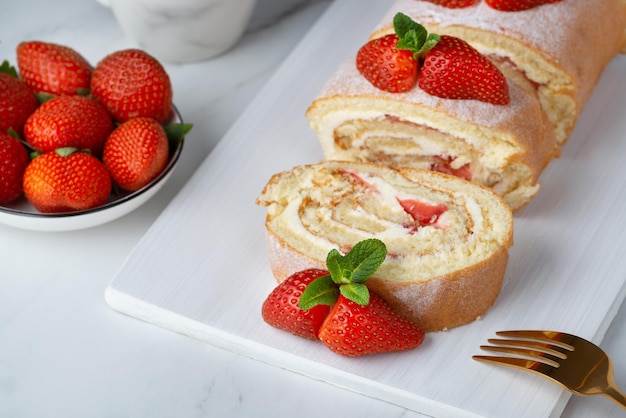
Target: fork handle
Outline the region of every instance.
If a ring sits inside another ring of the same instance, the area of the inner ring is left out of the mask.
[[[613,386],[609,387],[605,393],[607,397],[608,397],[623,408],[624,409],[626,409],[626,395],[620,391],[617,387]]]

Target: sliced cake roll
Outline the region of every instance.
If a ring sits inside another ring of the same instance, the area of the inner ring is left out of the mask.
[[[514,209],[518,209],[531,200],[539,190],[538,177],[554,155],[555,145],[554,132],[542,109],[535,90],[520,73],[512,69],[504,70],[510,101],[507,105],[498,105],[478,100],[454,100],[437,97],[427,93],[417,86],[404,93],[391,93],[373,86],[357,69],[355,59],[349,59],[335,72],[308,109],[306,115],[322,146],[326,159],[370,162],[397,167],[409,167],[447,172],[493,189]]]
[[[386,244],[388,253],[386,259],[367,285],[397,311],[427,331],[442,330],[471,322],[482,315],[492,306],[500,291],[508,260],[508,250],[512,243],[513,216],[506,203],[490,189],[447,174],[409,168],[396,169],[369,163],[327,161],[321,163],[298,167],[276,174],[271,178],[258,198],[256,203],[267,207],[266,227],[270,264],[276,280],[280,282],[295,272],[309,268],[325,268],[326,255],[332,248],[346,253],[356,243],[368,238],[378,238]]]
[[[398,0],[371,36],[376,38],[393,31],[392,17],[398,12],[403,12],[435,33],[451,35],[464,39],[495,62],[516,67],[536,86],[542,105],[555,129],[558,145],[564,144],[575,124],[581,110],[590,96],[604,68],[625,45],[626,17],[626,2],[622,0],[585,1],[581,0],[563,0],[519,11],[496,10],[483,0],[478,0],[473,6],[462,8],[449,8],[437,5],[425,0]]]

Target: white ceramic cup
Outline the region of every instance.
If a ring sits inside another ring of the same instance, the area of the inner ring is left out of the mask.
[[[121,28],[126,34],[137,42],[140,47],[158,59],[173,62],[201,61],[215,56],[231,48],[239,40],[245,29],[257,0],[102,0],[101,3],[110,6]]]

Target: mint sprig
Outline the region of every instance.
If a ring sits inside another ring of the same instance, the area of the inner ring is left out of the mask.
[[[397,13],[393,20],[395,32],[399,39],[396,48],[402,50],[408,50],[412,52],[414,57],[418,59],[435,46],[440,40],[440,36],[436,34],[429,34],[424,26],[414,21],[408,16],[402,13]]]
[[[347,253],[343,256],[336,248],[330,251],[326,260],[327,268],[330,274],[316,279],[307,286],[299,300],[299,307],[305,311],[319,304],[333,305],[337,301],[339,294],[361,305],[367,305],[369,301],[369,291],[365,283],[375,272],[385,260],[387,252],[385,244],[377,239],[369,239],[359,242]]]

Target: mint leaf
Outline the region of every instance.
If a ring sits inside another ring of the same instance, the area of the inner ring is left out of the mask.
[[[332,278],[336,283],[340,283],[342,275],[341,258],[343,257],[337,249],[333,249],[327,254],[326,263],[327,268],[330,273]]]
[[[334,249],[329,252],[326,259],[327,268],[331,274],[332,279],[336,284],[350,283],[353,269],[350,259],[342,255],[338,250]]]
[[[422,54],[428,51],[434,47],[441,39],[439,35],[437,34],[428,34],[428,36],[421,49],[418,53],[421,55]]]
[[[341,285],[339,289],[341,294],[348,299],[349,299],[360,305],[365,306],[369,304],[370,294],[369,296],[369,291],[366,285],[357,283],[347,284]]]
[[[332,305],[337,301],[339,293],[339,289],[333,281],[331,276],[327,275],[318,278],[308,284],[298,302],[298,306],[303,310],[308,310],[320,304]]]
[[[303,311],[319,304],[326,304],[331,305],[335,303],[340,293],[345,297],[361,305],[367,305],[370,299],[368,288],[364,283],[369,279],[385,260],[387,253],[386,245],[380,240],[376,239],[367,239],[357,243],[347,254],[343,255],[336,249],[329,251],[326,261],[326,266],[330,274],[317,279],[308,285],[299,300],[299,306]]]
[[[396,48],[402,50],[406,50],[411,51],[416,59],[422,56],[438,43],[440,39],[439,35],[433,34],[429,34],[424,26],[414,21],[408,16],[402,13],[397,13],[393,20],[395,32],[399,39]]]
[[[363,283],[372,276],[377,269],[378,269],[385,259],[387,252],[385,244],[381,241],[377,239],[369,239],[357,243],[346,256],[350,261],[352,268],[352,273],[350,278],[350,282],[355,283]]]
[[[408,16],[402,13],[397,13],[394,17],[393,22],[394,26],[394,30],[397,36],[401,39],[405,37],[409,32],[414,32],[420,37],[426,38],[426,29],[420,24],[414,21]],[[420,34],[423,33],[423,35]]]

